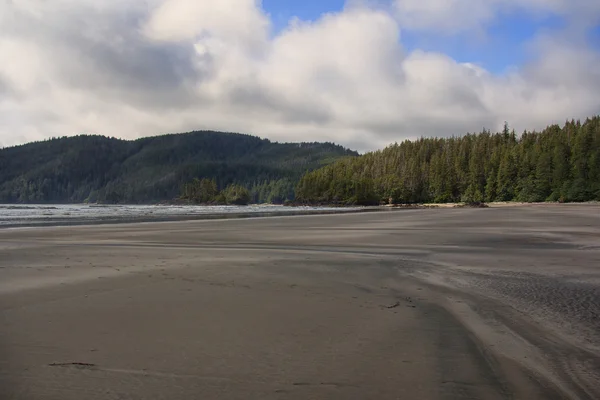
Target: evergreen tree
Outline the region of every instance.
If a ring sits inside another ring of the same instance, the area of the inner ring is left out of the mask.
[[[552,192],[552,171],[551,154],[548,152],[541,152],[538,158],[535,173],[535,191],[534,196],[530,201],[545,201],[549,197]]]
[[[0,149],[0,203],[70,203],[93,202],[146,203],[172,199],[180,193],[182,186],[198,179],[213,181],[219,189],[234,183],[251,188],[265,181],[270,187],[260,201],[266,201],[269,196],[275,201],[293,200],[295,185],[304,173],[331,163],[343,157],[357,157],[357,153],[331,143],[277,143],[249,135],[204,131],[143,138],[129,141],[99,136],[84,135],[53,139]],[[214,194],[214,186],[198,186],[197,201],[204,202]]]
[[[517,173],[517,169],[515,163],[515,158],[513,155],[511,148],[507,148],[504,152],[499,167],[496,185],[497,187],[497,201],[509,201],[513,200],[515,196],[515,192]]]
[[[226,203],[232,205],[247,205],[250,200],[250,194],[247,189],[240,185],[232,184],[225,189],[223,193],[224,194]]]
[[[372,152],[356,158],[345,159],[304,175],[295,189],[298,200],[308,202],[360,203],[367,198],[377,199],[382,203],[403,203],[465,201],[586,201],[600,198],[600,117],[593,117],[582,124],[578,121],[567,122],[563,128],[553,124],[541,132],[524,132],[519,138],[506,122],[501,133],[492,134],[484,129],[480,134],[444,139],[422,139],[394,144],[380,151]],[[368,197],[356,193],[369,193]]]

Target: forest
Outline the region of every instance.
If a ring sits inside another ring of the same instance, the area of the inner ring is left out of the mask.
[[[247,188],[252,203],[272,202],[279,203],[293,199],[295,185],[305,172],[324,166],[346,156],[357,156],[357,153],[332,143],[279,143],[249,135],[208,131],[197,131],[188,133],[157,136],[130,141],[94,135],[57,138],[0,149],[0,203],[154,203],[179,197],[183,186],[197,179],[213,179],[220,192],[232,185]]]
[[[0,203],[154,203],[177,198],[195,203],[220,204],[273,203],[359,205],[375,205],[380,204],[514,201],[531,202],[553,201],[566,202],[600,200],[600,116],[584,121],[567,121],[564,126],[552,125],[540,132],[526,131],[519,135],[506,124],[502,132],[495,133],[485,130],[479,133],[447,138],[426,138],[394,144],[382,150],[362,155],[333,143],[279,143],[249,135],[204,131],[148,137],[131,141],[94,135],[57,138],[0,149]]]
[[[540,132],[524,132],[519,136],[505,124],[503,131],[495,134],[485,130],[477,134],[446,138],[424,138],[414,141],[405,141],[359,157],[345,158],[322,168],[306,173],[300,180],[296,188],[296,201],[301,203],[324,204],[372,205],[376,204],[515,201],[526,202],[576,202],[600,200],[600,117],[596,116],[583,122],[570,120],[562,127],[553,124]]]
[[[210,179],[204,178],[202,179],[194,178],[192,182],[184,184],[180,199],[192,203],[208,205],[248,205],[251,200],[250,192],[244,187],[233,183],[222,190],[219,190],[215,179]]]

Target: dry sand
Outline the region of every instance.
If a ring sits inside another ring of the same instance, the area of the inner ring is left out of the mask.
[[[600,399],[600,206],[558,205],[541,207],[405,210],[360,214],[19,229],[0,230],[0,397],[4,399],[512,399]]]

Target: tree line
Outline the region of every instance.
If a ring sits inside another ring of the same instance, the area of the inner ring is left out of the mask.
[[[296,200],[303,203],[354,204],[370,205],[385,203],[424,203],[513,201],[532,202],[554,201],[565,202],[600,200],[600,117],[596,116],[585,121],[567,121],[563,127],[552,125],[540,132],[524,132],[519,136],[505,124],[503,132],[493,133],[484,129],[481,133],[449,138],[426,138],[394,144],[382,150],[369,153],[359,157],[345,158],[322,168],[306,173],[296,187]]]
[[[209,179],[205,178],[201,179],[195,178],[193,181],[185,184],[182,189],[181,199],[189,201],[197,204],[212,205],[248,205],[251,199],[249,191],[245,187],[235,184],[228,185],[224,190],[219,190],[215,179]]]
[[[249,135],[207,131],[149,137],[130,141],[95,135],[55,138],[23,145],[0,149],[0,203],[153,203],[172,199],[180,195],[181,187],[195,178],[214,179],[221,190],[233,184],[248,188],[251,202],[282,202],[293,199],[295,184],[306,171],[316,169],[345,156],[357,156],[357,153],[332,143],[279,143]]]

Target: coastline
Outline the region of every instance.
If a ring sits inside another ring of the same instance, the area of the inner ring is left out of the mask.
[[[556,207],[599,206],[599,202],[568,203],[548,202],[534,203],[512,202],[492,202],[476,204],[456,203],[398,204],[392,204],[376,206],[350,206],[319,204],[298,204],[290,205],[254,204],[246,206],[238,206],[241,210],[245,207],[259,208],[267,211],[225,212],[217,206],[189,205],[190,206],[148,205],[69,204],[45,204],[41,205],[23,204],[0,204],[0,218],[2,209],[9,210],[43,210],[48,212],[43,217],[35,218],[17,218],[13,221],[4,222],[0,219],[0,229],[31,228],[62,226],[75,226],[140,223],[190,221],[229,219],[261,218],[293,216],[344,214],[351,213],[385,212],[407,210],[426,210],[472,208],[497,208],[530,207],[543,208]],[[207,209],[214,207],[216,211],[199,213],[185,212],[178,214],[155,214],[151,211],[137,215],[123,215],[87,216],[75,217],[51,216],[51,211],[57,210],[61,206],[85,206],[92,210],[128,207],[144,207],[148,210],[172,207],[187,207],[192,210],[196,207]]]
[[[69,226],[77,226],[142,223],[163,222],[192,221],[208,220],[231,219],[260,218],[291,216],[318,215],[343,214],[352,213],[378,212],[388,211],[380,207],[341,207],[337,209],[318,209],[304,210],[243,212],[192,214],[166,215],[159,215],[151,216],[147,215],[133,216],[93,217],[86,217],[78,219],[74,218],[46,218],[42,220],[33,222],[24,219],[17,220],[13,223],[0,224],[0,229],[52,227]]]

